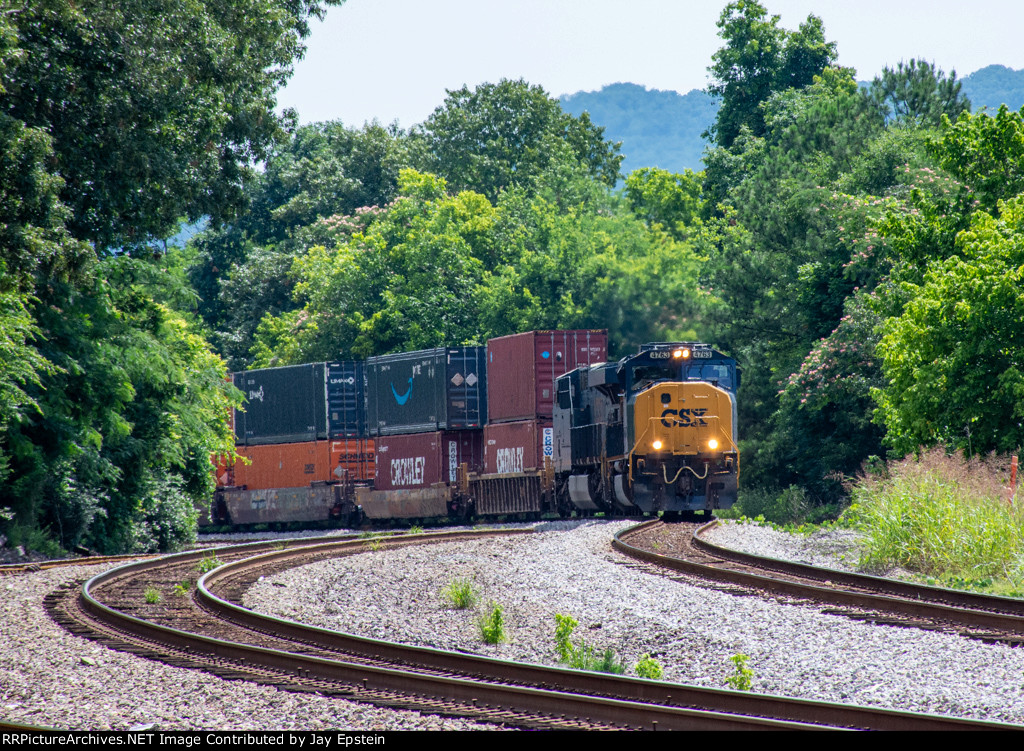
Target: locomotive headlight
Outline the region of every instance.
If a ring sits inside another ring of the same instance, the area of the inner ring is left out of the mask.
[[[664,443],[660,440],[656,440],[652,442],[652,448],[657,451],[662,449]]]
[[[690,354],[689,350],[685,348],[681,348],[674,351],[672,356],[677,359],[684,359],[689,358]]]
[[[716,439],[710,439],[708,442],[708,448],[713,451],[718,449],[719,443]]]

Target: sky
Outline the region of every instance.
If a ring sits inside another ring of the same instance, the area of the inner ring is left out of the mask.
[[[377,118],[383,125],[397,120],[403,128],[425,120],[443,102],[447,91],[508,78],[540,85],[552,96],[596,90],[607,84],[626,82],[683,93],[707,86],[710,58],[721,45],[716,22],[727,1],[665,0],[351,0],[329,9],[323,22],[313,21],[306,54],[278,98],[279,106],[295,108],[302,123],[336,119],[352,127]],[[794,31],[810,12],[822,18],[827,40],[837,42],[840,65],[856,68],[858,80],[867,80],[902,60],[925,59],[961,77],[993,63],[1024,69],[1024,1],[1013,0],[761,0],[771,14],[781,16],[780,26]]]

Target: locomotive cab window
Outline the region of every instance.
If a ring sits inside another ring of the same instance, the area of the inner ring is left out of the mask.
[[[662,365],[642,365],[632,369],[630,381],[630,389],[634,392],[640,391],[646,388],[653,383],[666,380],[678,380],[678,370],[673,367]]]
[[[698,380],[714,383],[724,389],[734,391],[734,382],[733,369],[728,365],[721,363],[693,363],[685,368],[685,379],[690,380]]]

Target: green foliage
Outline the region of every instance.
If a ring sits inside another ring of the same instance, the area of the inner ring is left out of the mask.
[[[1004,104],[994,116],[984,113],[972,115],[965,113],[953,123],[945,121],[941,139],[934,146],[934,152],[945,169],[968,185],[974,192],[982,209],[991,213],[996,213],[999,201],[1011,198],[1024,191],[1024,112],[1011,112]]]
[[[407,170],[400,175],[400,197],[349,235],[340,234],[336,247],[315,247],[297,261],[293,270],[296,298],[305,301],[304,310],[264,319],[258,328],[253,353],[256,364],[265,366],[340,357],[357,357],[436,346],[437,342],[466,343],[531,329],[610,327],[623,349],[654,339],[691,334],[700,296],[695,284],[699,259],[693,248],[645,225],[618,206],[605,210],[593,203],[567,212],[555,202],[519,189],[505,191],[496,206],[479,194],[466,191],[450,197],[445,182],[434,176]]]
[[[1019,507],[1008,503],[1005,482],[1009,478],[1006,457],[965,461],[961,455],[949,455],[940,447],[914,457],[890,464],[885,475],[860,478],[853,490],[853,505],[845,512],[843,520],[866,534],[860,565],[871,570],[883,570],[896,566],[933,577],[978,581],[986,577],[1006,579],[1019,589],[1024,583],[1024,559],[1020,552],[1024,543],[1024,516]]]
[[[474,607],[479,598],[479,593],[472,579],[464,578],[455,578],[450,581],[441,594],[442,600],[450,607],[457,609],[468,609]]]
[[[183,580],[181,583],[175,584],[172,591],[177,596],[188,596],[192,589],[194,583],[189,580]]]
[[[266,158],[269,146],[282,131],[280,118],[274,113],[276,89],[285,82],[308,34],[307,17],[319,15],[336,0],[288,0],[192,3],[175,1],[128,0],[118,3],[57,1],[23,6],[18,13],[6,13],[24,53],[3,75],[4,112],[28,125],[51,135],[59,172],[65,181],[61,197],[71,210],[69,226],[76,237],[89,240],[102,250],[168,235],[182,215],[224,217],[240,206],[244,182],[252,175],[252,164]]]
[[[740,493],[738,505],[740,513],[747,517],[760,519],[776,525],[783,525],[803,521],[808,511],[809,506],[806,489],[796,485],[791,485],[781,492],[773,488],[744,488]]]
[[[698,224],[703,205],[701,190],[702,175],[687,170],[684,174],[672,174],[666,171],[652,168],[643,168],[628,174],[625,183],[625,192],[633,212],[653,229],[665,231],[677,240],[683,240]]]
[[[718,146],[730,148],[745,127],[753,136],[763,136],[765,131],[764,117],[760,105],[774,92],[806,86],[836,59],[836,44],[825,41],[823,25],[819,18],[810,14],[795,33],[778,28],[779,16],[768,16],[767,10],[756,0],[736,0],[724,8],[717,23],[719,34],[726,44],[712,56],[713,64],[707,69],[713,80],[706,91],[722,98],[716,121],[710,132]]]
[[[47,558],[56,559],[68,557],[67,550],[63,548],[50,537],[47,532],[34,526],[13,523],[5,526],[6,546],[12,549],[18,547],[37,553]],[[11,515],[0,507],[0,520],[10,519]]]
[[[517,186],[529,186],[552,167],[555,159],[567,160],[579,174],[597,179],[611,187],[617,182],[622,157],[618,152],[619,145],[603,140],[603,128],[595,126],[586,112],[577,118],[567,114],[540,86],[531,86],[527,82],[503,79],[497,84],[485,83],[470,91],[467,87],[449,92],[445,102],[424,122],[422,132],[429,156],[426,168],[446,179],[455,191],[475,190],[494,202],[502,190]]]
[[[659,661],[653,658],[648,654],[645,653],[640,659],[634,667],[634,671],[638,677],[653,680],[660,680],[663,676],[663,668]]]
[[[735,674],[726,677],[725,681],[728,686],[734,690],[741,691],[751,691],[753,684],[754,672],[748,665],[749,657],[743,653],[738,653],[729,658],[735,667]]]
[[[153,587],[148,587],[144,593],[144,599],[147,604],[156,604],[160,602],[162,598],[159,590]]]
[[[489,602],[484,615],[480,616],[478,623],[482,640],[487,644],[495,645],[507,641],[507,636],[505,630],[503,608],[500,604]]]
[[[574,645],[571,640],[572,635],[579,622],[574,617],[559,614],[555,614],[556,628],[555,633],[556,651],[559,657],[559,661],[571,668],[576,669],[619,674],[624,674],[626,669],[624,664],[618,659],[614,650],[610,648],[601,653],[581,639]]]
[[[944,117],[955,121],[960,114],[970,111],[971,103],[961,92],[962,84],[957,80],[955,70],[948,77],[932,63],[911,59],[909,63],[899,62],[895,70],[886,67],[880,76],[875,78],[867,94],[874,101],[886,109],[889,118],[901,125],[914,124],[937,127]]]
[[[1024,444],[1024,344],[1019,321],[1024,320],[1024,242],[1020,239],[1024,221],[1024,199],[1015,198],[1003,204],[1000,219],[981,212],[973,214],[970,229],[960,234],[956,242],[957,255],[931,262],[920,285],[903,284],[909,300],[901,313],[887,321],[879,348],[887,383],[873,392],[879,404],[878,417],[887,427],[887,440],[898,453],[908,453],[918,446],[942,443],[971,452],[1008,451]]]
[[[197,565],[197,570],[201,576],[224,564],[214,555],[204,557]]]

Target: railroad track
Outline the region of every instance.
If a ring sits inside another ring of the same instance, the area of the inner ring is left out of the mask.
[[[374,548],[476,538],[484,535],[529,533],[518,530],[441,533],[325,542],[315,539],[218,548],[125,565],[48,596],[47,606],[53,617],[75,633],[104,641],[114,647],[181,666],[208,670],[229,679],[256,681],[291,691],[313,692],[376,704],[470,717],[524,728],[784,729],[833,727],[875,729],[1008,729],[1008,725],[785,698],[525,664],[356,637],[254,613],[240,605],[242,592],[256,579],[282,569],[322,559],[356,554]],[[198,577],[197,565],[214,554],[222,565],[199,578],[194,586],[183,586]],[[172,591],[176,583],[184,594],[146,603],[145,590]]]
[[[977,594],[822,568],[748,554],[715,545],[702,538],[702,533],[716,525],[717,521],[701,526],[694,524],[667,524],[654,520],[620,532],[613,541],[613,547],[658,572],[670,571],[731,586],[754,590],[777,596],[832,604],[825,612],[871,622],[945,632],[983,641],[1018,646],[1024,644],[1024,600]]]

